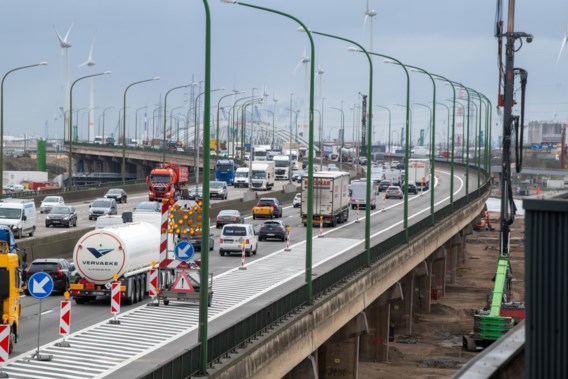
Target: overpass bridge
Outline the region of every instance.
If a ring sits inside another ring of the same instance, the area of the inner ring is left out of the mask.
[[[434,217],[437,222],[432,226],[428,196],[413,196],[411,204],[412,213],[407,241],[401,226],[401,205],[397,202],[388,206],[386,212],[372,212],[371,266],[367,266],[363,250],[363,227],[353,221],[336,228],[326,230],[324,238],[316,238],[314,242],[314,304],[306,304],[306,285],[303,278],[305,241],[296,242],[291,252],[275,251],[250,264],[248,271],[230,270],[215,277],[213,305],[210,309],[209,374],[213,377],[279,377],[287,375],[302,377],[316,366],[338,360],[349,365],[333,367],[341,372],[353,372],[359,359],[386,360],[388,342],[377,344],[376,341],[388,341],[390,322],[395,323],[397,333],[412,333],[412,310],[427,311],[432,286],[443,295],[446,281],[455,279],[456,265],[463,255],[464,236],[482,209],[489,190],[488,183],[464,196],[463,189],[463,171],[457,176],[454,203],[450,204],[448,199],[449,177],[439,165],[440,183]],[[46,377],[58,377],[63,370],[72,377],[183,377],[195,374],[198,369],[197,307],[183,304],[171,304],[167,307],[139,307],[121,316],[121,330],[111,329],[106,321],[75,333],[67,339],[72,343],[73,349],[58,348],[51,343],[41,349],[55,356],[56,364],[28,361],[22,356],[13,358],[4,368],[13,377],[28,377],[25,373],[41,372]],[[77,364],[90,356],[87,363]],[[97,360],[91,355],[97,351]]]

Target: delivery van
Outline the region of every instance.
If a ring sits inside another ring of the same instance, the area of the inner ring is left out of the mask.
[[[16,238],[22,238],[25,233],[32,237],[36,229],[36,209],[35,204],[32,200],[7,198],[0,201],[0,225],[4,225],[10,227]]]

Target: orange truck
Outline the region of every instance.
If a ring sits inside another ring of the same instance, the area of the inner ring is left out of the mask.
[[[187,188],[189,177],[189,167],[178,164],[169,163],[165,163],[153,169],[150,174],[146,179],[149,186],[149,201],[160,201],[164,199],[170,199],[174,198],[177,192],[182,197],[187,194]]]

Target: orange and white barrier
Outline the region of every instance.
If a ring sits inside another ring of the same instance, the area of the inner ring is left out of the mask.
[[[238,268],[241,270],[246,270],[247,268],[245,265],[245,256],[246,248],[246,244],[243,240],[242,245],[242,253],[241,266]],[[251,248],[252,250],[252,245]]]
[[[61,342],[57,343],[56,342],[56,346],[61,347],[70,347],[69,343],[65,341],[66,336],[70,335],[71,311],[71,301],[67,300],[67,295],[65,300],[61,301],[60,308],[60,314],[59,333],[63,338]]]
[[[153,267],[150,271],[150,279],[149,294],[153,302],[154,298],[157,296],[158,278],[158,270],[157,270]]]
[[[114,319],[109,321],[112,324],[118,324],[121,322],[117,320],[117,314],[120,313],[121,293],[120,289],[121,285],[121,282],[117,281],[111,284],[111,312],[114,316]]]
[[[383,194],[382,199],[382,212],[386,211],[385,210],[386,194]]]
[[[291,251],[290,244],[290,233],[291,229],[289,225],[287,228],[287,229],[286,247],[285,247],[284,251]]]
[[[359,217],[359,204],[357,204],[356,207],[356,218],[355,223],[359,223],[360,222]]]
[[[10,329],[10,325],[6,324],[0,324],[0,363],[3,363],[8,361],[9,357],[9,351]],[[4,371],[0,371],[1,374]]]
[[[320,226],[319,224],[320,228],[319,235],[318,237],[324,237],[323,232],[323,216],[320,216]]]

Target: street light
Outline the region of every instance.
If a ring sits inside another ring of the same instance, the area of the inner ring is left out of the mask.
[[[381,105],[375,105],[376,107],[387,110],[388,112],[389,117],[388,120],[388,153],[390,153],[391,147],[391,112],[389,108]]]
[[[445,107],[447,110],[447,128],[446,135],[447,141],[445,147],[448,152],[447,160],[449,160],[449,135],[450,115],[450,110],[449,106],[443,103],[438,102],[435,104]],[[442,144],[440,141],[440,145]]]
[[[126,97],[128,89],[135,85],[146,82],[158,80],[161,78],[155,77],[153,78],[139,81],[132,83],[126,87],[123,96],[123,128],[122,136],[123,134],[122,155],[122,164],[121,168],[122,180],[123,184],[125,184],[126,172],[126,113],[125,115],[126,109]]]
[[[70,93],[69,100],[70,98],[69,111],[69,148],[68,167],[68,171],[67,188],[71,190],[72,184],[72,144],[73,140],[72,129],[72,119],[73,109],[72,105],[73,93],[73,89],[76,83],[82,80],[89,78],[98,76],[111,74],[111,71],[105,71],[105,72],[84,76],[77,79],[73,82],[70,88]]]
[[[275,115],[273,111],[266,109],[261,109],[261,111],[264,111],[270,113],[272,116],[272,141],[271,145],[273,149],[274,148],[274,144],[275,136],[274,138],[275,132]]]
[[[312,270],[313,226],[313,170],[314,134],[313,127],[314,93],[315,61],[315,48],[313,39],[311,33],[303,23],[298,18],[283,12],[264,7],[239,2],[238,4],[244,6],[277,14],[290,19],[294,21],[305,30],[309,40],[310,46],[310,81],[309,104],[309,113],[308,118],[309,122],[308,155],[308,175],[307,208],[306,251],[306,265],[307,303],[313,305]],[[236,0],[221,0],[226,3],[237,3]]]
[[[424,107],[428,109],[429,113],[429,115],[428,128],[431,129],[432,124],[432,111],[431,107],[425,104],[421,103],[413,103],[413,105],[416,105]],[[431,130],[429,131],[431,134]],[[424,142],[422,141],[421,141],[422,143]]]
[[[337,110],[341,112],[341,130],[340,128],[341,133],[340,150],[339,159],[340,169],[342,169],[342,159],[344,144],[344,136],[345,132],[344,117],[343,104],[343,100],[341,103],[341,108],[333,107],[329,107],[332,109]]]
[[[190,83],[192,84],[183,85],[172,88],[166,92],[166,94],[164,100],[164,108],[163,129],[163,163],[167,162],[166,161],[166,153],[167,147],[166,142],[167,144],[166,137],[166,126],[167,104],[167,98],[169,94],[173,91],[177,89],[185,88],[196,85],[196,83]],[[171,137],[171,131],[170,133],[170,139]],[[171,121],[170,119],[170,123],[171,125]]]
[[[114,108],[114,106],[109,106],[111,107],[108,107],[103,110],[103,115],[102,113],[103,118],[102,127],[102,144],[104,144],[106,143],[105,136],[105,117],[106,111]]]
[[[199,128],[197,117],[197,106],[200,96],[203,95],[209,96],[211,92],[221,91],[226,88],[221,88],[210,90],[206,90],[198,94],[195,100],[194,108],[195,112],[194,117],[195,126],[194,137],[195,159],[195,168],[196,188],[196,192],[197,190],[199,182]],[[204,137],[205,135],[206,130],[208,135],[210,139],[209,129],[210,111],[210,106],[208,103],[208,107],[204,107]],[[207,155],[209,158],[210,152],[210,145],[206,149],[204,145],[204,155],[207,150]],[[205,123],[205,119],[207,119],[207,123]],[[203,191],[205,191],[205,187],[203,187]],[[207,166],[207,173],[209,169]],[[207,124],[207,129],[205,126]],[[209,184],[206,186],[209,187]],[[207,179],[207,183],[209,182]],[[204,171],[205,173],[205,166]]]
[[[140,107],[136,110],[135,115],[135,131],[134,136],[137,144],[139,143],[138,132],[138,111],[143,109],[147,110],[147,105]]]
[[[225,95],[219,98],[217,108],[217,116],[216,133],[216,137],[217,141],[216,146],[216,154],[218,158],[219,156],[220,151],[219,149],[220,145],[219,130],[219,120],[220,114],[219,116],[220,108],[220,104],[223,99],[230,96],[235,96],[239,94],[243,94],[247,92],[243,91],[240,91],[235,89],[233,89],[233,93]],[[227,138],[228,140],[228,136],[227,134]]]
[[[3,119],[4,107],[3,103],[4,99],[4,82],[7,76],[11,73],[16,71],[34,67],[39,66],[47,65],[49,62],[44,61],[36,64],[21,66],[8,71],[3,77],[1,82],[0,89],[0,188],[3,188],[3,161],[4,153],[3,149],[4,143],[4,123]]]

